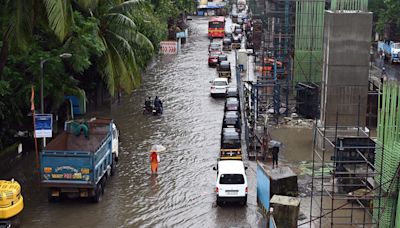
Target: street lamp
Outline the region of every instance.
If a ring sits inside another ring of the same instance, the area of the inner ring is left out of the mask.
[[[44,65],[47,61],[51,59],[51,57],[46,59],[43,59],[41,56],[40,61],[40,78],[41,82],[40,93],[40,100],[41,110],[41,114],[44,114],[44,95],[43,91],[44,77],[43,72],[44,74],[43,68],[44,70]],[[58,56],[58,57],[63,58],[68,58],[72,57],[72,54],[70,53],[63,53]],[[46,145],[46,139],[44,136],[43,141],[43,149]]]

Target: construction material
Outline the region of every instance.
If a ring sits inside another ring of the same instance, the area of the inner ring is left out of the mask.
[[[277,227],[296,228],[297,224],[300,206],[300,200],[296,198],[287,196],[279,195],[274,195],[271,200],[271,208],[273,208],[273,214]]]
[[[280,167],[273,169],[268,168],[270,167],[262,166],[264,170],[270,181],[270,196],[279,195],[291,196],[295,197],[298,195],[297,174],[294,173],[290,167]]]
[[[319,100],[320,96],[319,92],[319,85],[318,85],[314,83],[298,83],[295,88],[296,88],[296,112],[306,118],[314,119],[319,117]]]

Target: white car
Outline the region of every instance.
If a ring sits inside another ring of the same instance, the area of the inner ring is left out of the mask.
[[[220,160],[217,167],[212,168],[217,171],[216,189],[215,189],[217,197],[216,202],[218,206],[225,202],[240,202],[243,206],[247,204],[247,197],[248,191],[247,180],[245,172],[246,168],[244,166],[243,161],[239,160]]]
[[[228,86],[228,79],[226,78],[216,78],[212,81],[210,81],[211,84],[210,93],[212,97],[219,96],[225,96],[226,91]]]

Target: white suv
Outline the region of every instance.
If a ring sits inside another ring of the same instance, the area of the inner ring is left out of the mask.
[[[225,96],[226,90],[228,86],[228,79],[226,78],[216,78],[212,81],[210,81],[211,84],[210,93],[212,97],[217,96]]]
[[[218,162],[218,166],[212,169],[217,170],[216,192],[217,198],[217,205],[221,205],[221,203],[229,201],[232,202],[239,201],[243,206],[247,204],[247,197],[248,191],[247,180],[245,172],[245,168],[243,162],[240,160],[221,160]]]

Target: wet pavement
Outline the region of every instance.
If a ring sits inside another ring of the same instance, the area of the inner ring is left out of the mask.
[[[34,153],[30,154],[21,159],[20,164],[8,173],[0,175],[0,179],[14,177],[21,183],[26,205],[21,217],[22,227],[164,227],[168,226],[179,227],[263,227],[265,223],[256,202],[256,166],[254,162],[246,161],[249,186],[248,202],[246,207],[232,205],[217,207],[215,203],[216,198],[214,193],[216,172],[211,169],[217,162],[223,113],[224,99],[212,99],[209,94],[209,81],[217,77],[216,69],[207,67],[207,49],[209,42],[207,35],[207,18],[195,17],[191,22],[191,35],[178,55],[164,56],[155,60],[143,77],[142,86],[131,95],[122,97],[121,104],[114,104],[110,113],[100,111],[100,115],[114,118],[121,133],[120,142],[120,157],[117,173],[107,184],[102,203],[93,204],[79,200],[66,200],[56,203],[47,203],[47,190],[39,187],[39,181],[34,174]],[[150,146],[156,143],[164,145],[168,150],[160,155],[161,159],[158,175],[151,175],[148,154]],[[160,96],[164,106],[164,114],[160,116],[143,115],[142,106],[146,97]],[[234,54],[230,53],[228,59],[233,62]]]

